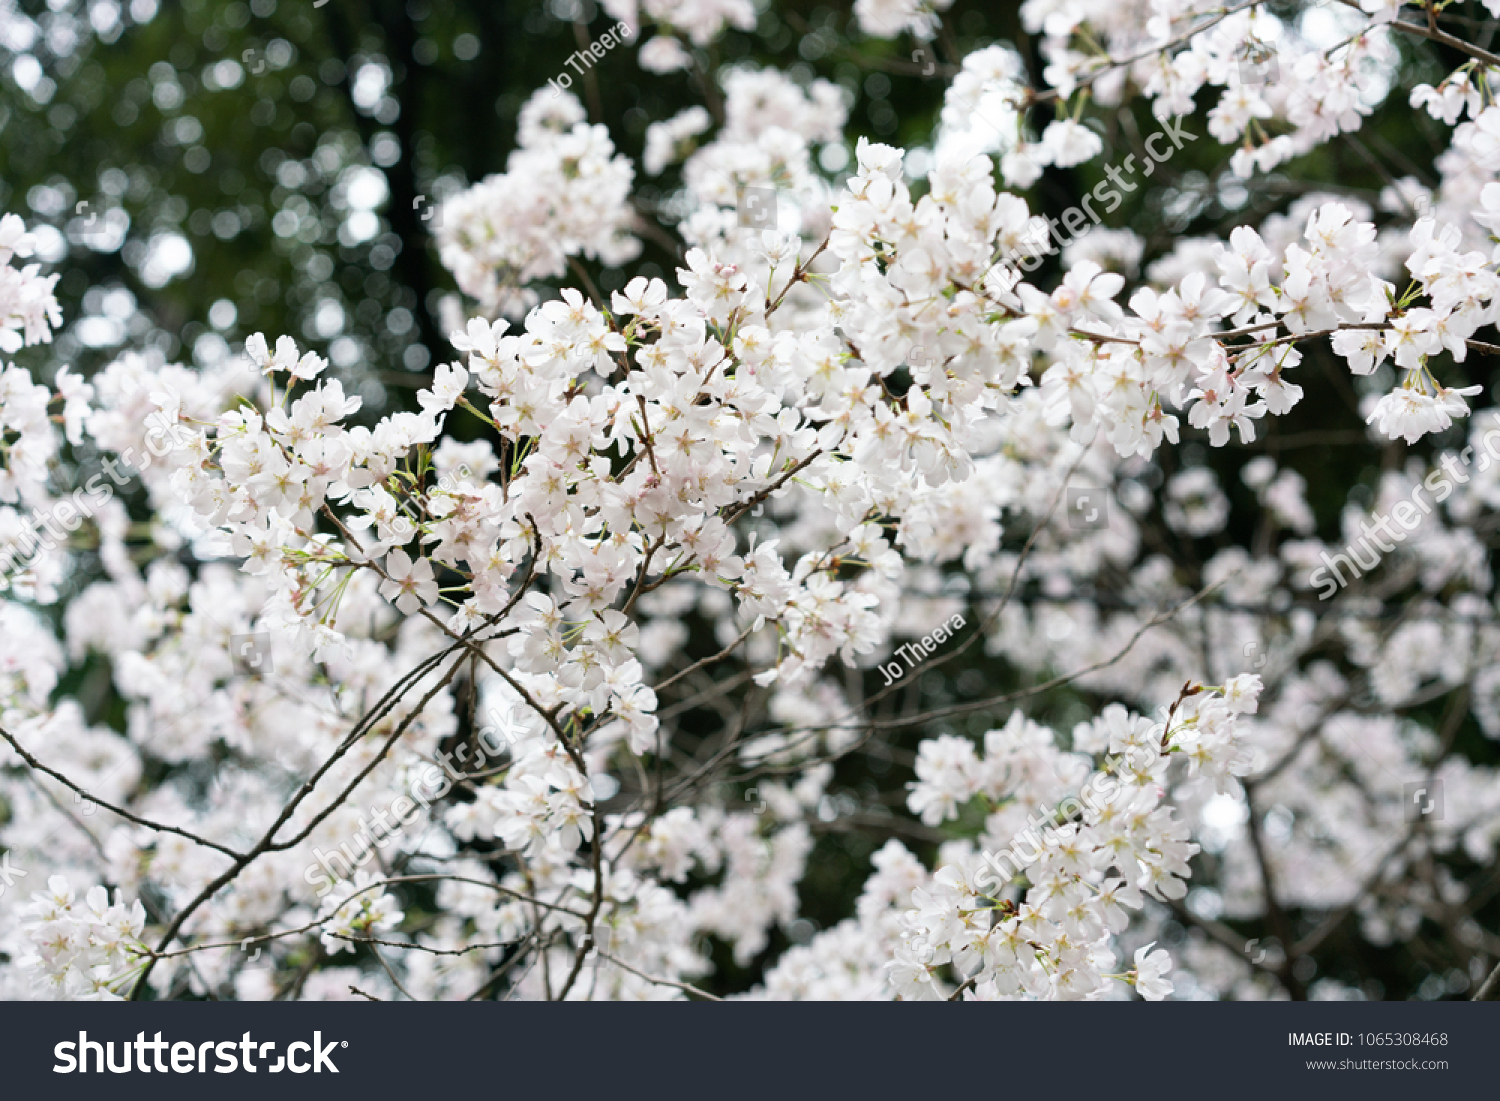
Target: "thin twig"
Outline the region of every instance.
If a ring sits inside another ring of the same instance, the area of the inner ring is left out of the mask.
[[[652,976],[613,956],[600,949],[596,949],[598,955],[626,971],[650,983],[670,987],[707,1001],[722,1002],[723,999],[700,989],[688,983]]]

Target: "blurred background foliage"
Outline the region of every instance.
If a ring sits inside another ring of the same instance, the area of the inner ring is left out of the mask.
[[[170,360],[207,365],[238,352],[249,333],[289,334],[328,357],[345,386],[365,398],[362,420],[410,406],[434,364],[456,358],[438,317],[454,283],[438,262],[431,218],[443,196],[505,168],[521,104],[614,21],[591,0],[123,0],[0,0],[11,9],[0,45],[0,210],[20,213],[38,233],[47,270],[57,272],[66,325],[53,347],[29,347],[14,358],[46,381],[62,363],[91,374],[129,349],[156,349]],[[1037,86],[1043,62],[1021,32],[1017,4],[958,0],[936,45],[863,38],[847,7],[786,0],[763,8],[755,35],[730,30],[699,59],[710,72],[727,61],[777,65],[801,81],[820,76],[841,84],[852,107],[846,142],[820,147],[813,158],[832,182],[847,174],[858,135],[914,149],[930,144],[952,63],[997,39],[1019,44]],[[1395,93],[1358,134],[1334,140],[1280,173],[1247,184],[1228,173],[1228,150],[1208,137],[1205,112],[1187,124],[1200,136],[1104,221],[1142,235],[1148,263],[1188,236],[1224,236],[1315,190],[1369,202],[1397,176],[1436,184],[1430,166],[1450,134]],[[840,762],[802,894],[805,917],[747,969],[716,945],[711,991],[743,990],[784,947],[849,914],[876,847],[895,835],[930,862],[941,839],[974,830],[975,821],[928,830],[902,813],[917,741],[945,731],[979,736],[1006,715],[981,711],[962,721],[901,731],[881,753],[854,754]],[[1308,396],[1290,416],[1263,421],[1259,450],[1304,473],[1322,534],[1334,533],[1350,486],[1371,497],[1381,469],[1406,462],[1405,446],[1371,447],[1358,412],[1357,384],[1389,390],[1388,366],[1370,380],[1353,379],[1325,348],[1310,348],[1298,379]],[[707,99],[692,75],[644,73],[632,48],[611,50],[575,91],[638,165],[647,125]],[[1385,998],[1454,996],[1465,960],[1416,940],[1374,950],[1349,922],[1318,951],[1316,972]],[[1220,545],[1254,546],[1256,502],[1237,477],[1243,446],[1211,453],[1186,434],[1182,448],[1164,448],[1140,479],[1151,487],[1184,466],[1212,464],[1235,504],[1235,526],[1206,541],[1172,534],[1154,504],[1142,519],[1151,551],[1170,556],[1184,585],[1201,586],[1201,565]],[[1078,169],[1049,168],[1028,197],[1035,209],[1059,216],[1160,124],[1135,104],[1121,111],[1089,109],[1114,153]],[[976,649],[940,671],[917,676],[887,702],[891,716],[990,695],[1025,683],[1025,677]],[[658,178],[636,177],[646,252],[625,271],[585,265],[605,293],[637,274],[669,276],[676,265],[671,199],[680,182],[674,167]],[[1029,713],[1063,732],[1095,712],[1101,701],[1070,687],[1032,698]],[[1398,86],[1440,79],[1464,60],[1428,43],[1403,42]],[[1456,746],[1477,762],[1496,764],[1496,747],[1465,719]],[[1490,382],[1491,359],[1476,358],[1446,383]],[[696,724],[706,736],[724,717],[708,710],[683,718],[688,738]],[[1500,926],[1493,882],[1477,915],[1488,930]],[[120,701],[98,699],[90,710],[119,718]],[[693,632],[705,655],[717,648],[707,628]],[[1055,257],[1034,281],[1047,286],[1059,274]],[[1294,19],[1301,4],[1271,3],[1272,11]],[[1455,445],[1461,426],[1421,450]],[[1030,118],[1035,133],[1051,118],[1044,104]],[[1444,708],[1413,716],[1437,729]],[[1304,932],[1322,915],[1293,915]],[[1027,532],[1005,533],[1018,550]],[[871,669],[864,690],[882,685]]]

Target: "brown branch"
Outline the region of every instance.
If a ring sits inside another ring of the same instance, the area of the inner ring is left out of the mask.
[[[682,992],[707,1001],[722,1002],[724,999],[702,990],[690,984],[674,980],[656,977],[647,974],[602,950],[597,948],[598,955],[626,971],[648,982],[676,989]]]
[[[86,800],[104,808],[131,822],[156,831],[175,834],[202,846],[215,850],[233,859],[237,859],[242,855],[230,848],[177,827],[144,819],[106,800],[97,798],[60,773],[44,765],[22,747],[8,731],[0,726],[0,734],[30,767],[52,777]]]
[[[1472,1001],[1500,1001],[1500,964],[1497,965],[1473,997]]]

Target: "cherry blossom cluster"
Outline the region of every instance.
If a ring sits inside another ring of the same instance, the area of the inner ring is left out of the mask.
[[[930,822],[954,816],[958,805],[978,795],[995,808],[980,840],[986,851],[937,870],[928,886],[912,892],[916,908],[903,916],[902,945],[890,966],[899,997],[932,998],[945,994],[935,975],[946,964],[980,997],[1089,998],[1105,992],[1115,959],[1109,940],[1129,927],[1129,910],[1143,906],[1143,892],[1162,900],[1183,898],[1189,858],[1198,850],[1185,826],[1163,802],[1169,758],[1180,753],[1190,772],[1212,780],[1219,791],[1232,789],[1231,775],[1245,772],[1249,755],[1237,744],[1233,728],[1237,716],[1255,710],[1260,678],[1242,674],[1220,692],[1191,687],[1157,724],[1115,706],[1073,732],[1073,754],[1050,754],[1052,734],[1039,726],[1015,722],[986,736],[986,756],[981,762],[969,742],[951,738],[947,747],[925,741],[910,805]],[[1056,802],[1092,749],[1115,754],[1104,772],[1095,773],[1047,819],[1056,824],[1036,836],[1033,815],[1024,834],[1029,853],[1010,840],[1007,864],[993,857],[995,839],[1006,839],[1029,806]],[[1160,974],[1171,964],[1142,948],[1129,979],[1151,1001],[1172,991]],[[1025,892],[1019,898],[1004,889],[1024,862]],[[1019,763],[1015,747],[1036,747]],[[1053,775],[1037,776],[1033,760]]]
[[[23,928],[35,947],[35,954],[18,960],[18,966],[33,973],[38,984],[53,990],[57,995],[77,1000],[114,1000],[139,971],[148,950],[141,940],[147,912],[138,900],[127,906],[117,899],[112,902],[104,886],[94,886],[80,904],[63,876],[51,876],[45,892],[39,892],[26,914]]]
[[[50,341],[52,329],[62,324],[61,311],[53,293],[58,275],[41,275],[39,263],[16,267],[11,261],[32,256],[35,249],[35,239],[28,233],[21,218],[14,214],[0,215],[0,352],[13,353],[24,346]]]
[[[636,257],[641,246],[633,234],[629,198],[634,172],[629,160],[617,153],[605,127],[590,125],[577,99],[569,94],[533,96],[519,119],[518,145],[505,171],[444,202],[438,240],[442,256],[462,291],[488,309],[522,314],[537,300],[530,283],[563,275],[570,257],[599,258],[610,264],[621,264]]]

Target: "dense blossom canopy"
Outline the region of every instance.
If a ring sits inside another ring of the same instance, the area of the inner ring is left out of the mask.
[[[442,202],[435,243],[465,302],[448,306],[453,355],[427,372],[412,409],[373,417],[335,364],[289,334],[255,333],[214,365],[182,366],[148,350],[125,352],[96,375],[0,373],[0,535],[8,544],[0,612],[0,847],[24,876],[0,894],[0,996],[659,998],[695,995],[727,966],[762,968],[747,996],[773,998],[1304,997],[1312,976],[1302,964],[1341,922],[1381,946],[1437,921],[1484,974],[1500,945],[1472,916],[1485,901],[1455,868],[1493,868],[1500,843],[1500,784],[1490,755],[1453,752],[1461,726],[1500,739],[1500,641],[1487,541],[1500,500],[1500,416],[1476,402],[1500,307],[1500,59],[1401,0],[1280,8],[1190,0],[1025,0],[1019,18],[1041,72],[1009,41],[948,57],[944,2],[857,0],[857,32],[944,61],[941,121],[918,150],[858,139],[843,173],[818,151],[845,144],[849,98],[831,81],[740,63],[711,67],[714,43],[758,26],[746,0],[602,0],[648,74],[698,73],[705,103],[650,122],[636,164],[573,87],[540,87],[524,104],[509,165]],[[1446,134],[1428,186],[1402,170],[1373,201],[1312,179],[1269,216],[1169,242],[1098,224],[1177,156],[1218,157],[1224,189],[1297,178],[1298,165],[1403,96]],[[1339,527],[1319,527],[1304,475],[1257,446],[1304,401],[1305,358],[1327,357],[1385,459],[1374,495],[1338,485]],[[21,218],[0,220],[0,352],[47,343],[64,318]],[[859,897],[816,931],[801,913],[818,831],[841,822],[879,838]],[[631,274],[646,252],[641,182],[670,176],[683,250],[673,272]],[[1023,687],[932,707],[907,690],[953,661],[1020,672]],[[843,786],[838,769],[859,757],[901,760],[896,731],[919,730],[905,789]],[[101,657],[125,706],[119,729],[93,717],[73,673]],[[1060,217],[1037,201],[1039,180],[1089,169],[1101,181]],[[1401,56],[1438,45],[1465,60],[1436,83],[1404,86]],[[1065,685],[1093,707],[1079,722],[1043,722],[1029,701]],[[1110,122],[1143,104],[1155,129],[1127,144]],[[119,496],[138,485],[153,514],[145,529]],[[598,290],[584,263],[626,273],[615,290]],[[1359,986],[1324,978],[1318,996],[1362,996]],[[1331,923],[1299,930],[1292,909]],[[85,556],[99,575],[74,591]]]

